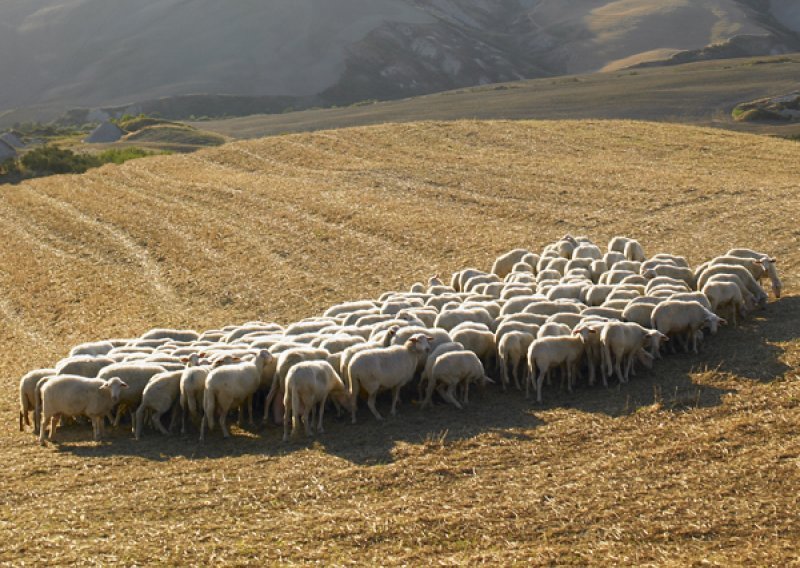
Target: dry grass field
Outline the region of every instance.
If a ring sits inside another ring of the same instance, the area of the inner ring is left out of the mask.
[[[236,138],[254,138],[276,134],[420,120],[503,119],[630,119],[712,126],[745,132],[786,136],[800,136],[800,127],[796,124],[737,122],[732,119],[731,112],[737,104],[759,98],[784,94],[797,90],[800,73],[800,54],[717,60],[670,66],[633,69],[519,81],[467,88],[393,101],[352,105],[348,107],[251,116],[191,123],[196,127]]]
[[[800,147],[793,142],[713,129],[620,121],[530,122],[411,123],[292,135],[235,143],[195,153],[142,159],[73,176],[53,176],[0,190],[0,369],[2,373],[0,455],[0,563],[149,565],[301,563],[347,564],[696,565],[792,565],[800,542],[800,267]],[[259,318],[285,323],[320,312],[337,301],[367,297],[471,265],[488,269],[495,255],[515,246],[539,247],[567,232],[590,235],[599,243],[618,233],[638,237],[649,252],[672,251],[697,262],[741,244],[777,255],[787,294],[736,329],[726,328],[706,342],[702,355],[673,355],[627,385],[546,393],[544,406],[493,388],[477,393],[463,412],[442,405],[420,412],[406,391],[397,417],[380,425],[361,409],[357,426],[329,415],[326,435],[282,445],[278,429],[235,430],[225,442],[217,430],[203,446],[192,436],[164,438],[149,431],[139,443],[121,430],[94,444],[88,426],[64,428],[60,444],[38,447],[30,433],[17,432],[16,382],[24,371],[51,364],[80,340],[137,335],[156,325],[205,329]]]

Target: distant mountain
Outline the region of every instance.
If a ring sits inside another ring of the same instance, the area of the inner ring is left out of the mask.
[[[0,110],[24,107],[126,107],[132,103],[191,94],[218,95],[253,98],[255,109],[285,109],[298,100],[303,106],[350,103],[366,99],[390,99],[471,85],[615,68],[677,57],[681,61],[725,55],[716,45],[734,40],[737,56],[800,51],[800,2],[793,0],[314,0],[33,0],[0,3]],[[742,42],[740,36],[757,38]]]

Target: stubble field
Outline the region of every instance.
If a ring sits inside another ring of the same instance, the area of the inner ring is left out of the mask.
[[[0,377],[0,415],[5,417],[0,440],[0,562],[15,564],[168,564],[296,562],[414,564],[429,563],[695,565],[788,565],[797,560],[800,465],[800,277],[800,166],[797,143],[711,129],[620,121],[528,122],[463,122],[386,125],[239,142],[190,154],[148,158],[72,176],[53,176],[0,190]],[[775,254],[787,294],[734,329],[727,328],[706,342],[702,355],[673,355],[627,385],[546,393],[544,406],[489,387],[462,412],[442,405],[420,412],[406,391],[397,417],[379,425],[361,408],[357,426],[329,415],[326,435],[283,445],[277,428],[235,431],[230,441],[215,432],[203,446],[192,436],[164,438],[150,431],[137,443],[123,429],[94,444],[87,426],[66,428],[59,444],[43,448],[17,429],[17,380],[27,370],[52,364],[78,342],[109,337],[133,337],[156,325],[206,329],[260,318],[285,323],[319,313],[337,301],[370,297],[467,266],[489,269],[494,256],[516,246],[539,248],[567,232],[589,235],[602,245],[614,233],[638,237],[648,252],[671,251],[698,263],[737,245]]]

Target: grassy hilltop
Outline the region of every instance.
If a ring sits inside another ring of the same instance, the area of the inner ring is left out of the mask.
[[[236,142],[190,154],[147,158],[70,175],[27,181],[0,191],[0,327],[1,413],[7,420],[0,447],[4,468],[0,514],[0,562],[160,564],[299,562],[465,563],[654,564],[786,565],[796,559],[800,442],[800,330],[799,163],[794,142],[720,130],[640,121],[471,121],[392,124]],[[59,446],[37,447],[30,433],[17,433],[17,380],[24,371],[53,363],[78,341],[136,335],[154,326],[208,328],[259,318],[285,323],[317,313],[337,301],[369,297],[466,266],[488,268],[496,255],[517,245],[538,248],[567,232],[589,235],[601,244],[616,233],[638,237],[648,252],[671,251],[698,263],[739,244],[775,254],[788,296],[708,341],[702,356],[674,355],[623,387],[580,389],[570,395],[549,390],[543,407],[489,388],[461,412],[440,405],[423,413],[405,391],[397,418],[378,425],[362,408],[357,426],[331,418],[327,433],[310,444],[281,444],[277,428],[255,433],[234,429],[234,439],[163,438],[149,432],[138,444],[121,430],[99,445],[88,441],[88,428],[66,430]]]

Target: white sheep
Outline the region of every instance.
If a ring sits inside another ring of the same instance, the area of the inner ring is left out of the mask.
[[[273,399],[280,401],[284,399],[285,389],[285,381],[291,368],[298,363],[306,361],[316,361],[327,360],[331,353],[324,349],[306,348],[291,349],[281,352],[277,357],[276,370],[272,376],[272,380],[269,386],[269,391],[265,397],[264,407],[265,411],[264,416],[264,423],[268,423],[269,409]],[[283,417],[275,416],[276,421]]]
[[[329,396],[337,399],[338,403],[348,407],[355,404],[355,399],[349,397],[344,384],[334,368],[326,361],[306,361],[294,365],[289,371],[286,377],[285,392],[283,399],[285,409],[283,418],[284,430],[283,441],[289,441],[289,422],[291,417],[293,434],[298,428],[298,418],[302,417],[307,436],[311,436],[311,423],[310,414],[314,408],[318,407],[318,416],[317,433],[323,433],[323,418],[325,405]]]
[[[691,340],[693,352],[698,353],[696,332],[705,327],[709,328],[712,335],[716,333],[718,325],[727,323],[700,303],[692,301],[687,302],[672,300],[668,300],[656,306],[652,314],[652,327],[665,335],[680,338],[684,348],[688,352],[688,344]]]
[[[519,248],[518,249],[514,249],[498,257],[493,264],[491,272],[501,278],[503,278],[513,270],[513,266],[522,260],[522,258],[531,253],[527,250]]]
[[[142,396],[142,400],[135,414],[135,424],[134,431],[135,439],[139,440],[143,429],[143,425],[146,412],[151,412],[151,422],[155,428],[165,435],[170,432],[161,425],[161,415],[174,408],[170,426],[171,431],[177,417],[177,412],[180,408],[178,401],[180,393],[180,386],[183,370],[160,373],[153,376],[145,387]]]
[[[152,364],[124,363],[117,363],[104,367],[97,375],[97,379],[108,380],[116,376],[127,384],[127,388],[122,392],[114,421],[114,426],[118,426],[124,411],[129,410],[131,414],[131,430],[135,428],[135,423],[133,414],[140,403],[143,391],[150,379],[157,374],[167,371],[164,367]]]
[[[528,353],[528,380],[526,384],[526,398],[529,398],[529,387],[534,386],[534,379],[537,396],[537,402],[542,403],[541,391],[545,378],[553,368],[566,366],[567,389],[571,391],[574,374],[584,352],[584,345],[582,337],[578,336],[568,335],[566,336],[537,338],[530,346]]]
[[[735,248],[728,251],[725,255],[741,258],[752,258],[760,261],[771,281],[773,292],[776,298],[780,298],[782,289],[782,283],[778,275],[775,265],[777,260],[773,257],[764,253],[757,252],[751,249],[743,248]]]
[[[712,311],[719,315],[723,306],[729,308],[730,320],[735,327],[737,324],[737,312],[744,316],[745,308],[745,301],[738,283],[715,280],[713,276],[703,287],[702,292],[708,299],[710,303]]]
[[[166,339],[180,341],[195,341],[199,339],[200,334],[193,330],[182,330],[158,328],[147,332],[140,337],[141,340],[161,340]]]
[[[730,274],[738,276],[742,283],[742,288],[750,292],[755,298],[757,305],[767,305],[768,296],[746,268],[738,265],[720,264],[716,265],[709,265],[697,279],[697,288],[701,290],[710,277],[719,274]]]
[[[462,406],[455,396],[455,391],[460,385],[463,391],[462,403],[468,402],[468,394],[469,384],[473,382],[484,384],[492,381],[485,374],[484,369],[479,359],[473,352],[465,350],[463,351],[453,351],[440,355],[432,366],[427,388],[426,396],[421,406],[423,408],[430,405],[434,388],[441,395],[443,399],[461,410]]]
[[[399,398],[400,389],[413,378],[420,360],[428,356],[430,349],[428,339],[425,335],[417,334],[408,339],[404,345],[365,350],[356,354],[349,363],[348,372],[351,381],[350,392],[353,397],[358,396],[359,388],[363,388],[368,394],[368,406],[378,421],[384,419],[374,406],[378,391],[382,388],[392,390],[392,398],[391,415],[395,415],[397,402]],[[354,405],[352,415],[354,423],[356,410]]]
[[[90,418],[93,428],[93,438],[96,442],[102,437],[103,420],[120,398],[120,393],[127,389],[127,385],[116,376],[107,380],[93,379],[75,375],[62,375],[49,378],[40,388],[42,419],[39,431],[39,442],[44,446],[47,427],[49,422],[49,439],[53,442],[57,428],[59,419],[63,417],[75,417],[84,415]]]
[[[252,360],[232,365],[223,365],[212,369],[206,379],[203,403],[204,413],[201,423],[200,441],[204,441],[206,429],[213,430],[215,418],[219,417],[220,427],[225,438],[230,436],[226,423],[228,412],[249,402],[252,403],[252,397],[261,384],[261,378],[263,367],[273,356],[266,350],[260,350]],[[240,411],[240,420],[243,413]]]
[[[438,357],[443,354],[454,351],[461,351],[465,350],[463,345],[460,343],[451,341],[443,343],[431,348],[429,355],[426,357],[424,367],[418,383],[418,398],[422,399],[424,395],[424,389],[432,367]]]
[[[606,322],[600,332],[600,340],[603,351],[603,360],[606,366],[606,375],[610,377],[615,370],[620,383],[627,383],[636,357],[640,357],[640,351],[645,349],[658,350],[660,343],[668,340],[666,335],[656,330],[646,328],[636,323],[630,322]]]
[[[80,344],[73,347],[70,351],[69,356],[72,357],[80,355],[100,356],[105,355],[114,348],[114,344],[109,341],[97,341],[95,342],[89,342]]]
[[[103,368],[116,362],[109,357],[103,356],[81,355],[77,355],[59,361],[55,366],[56,374],[69,375],[78,375],[94,379]]]
[[[461,328],[455,328],[450,334],[452,341],[461,343],[465,349],[474,353],[482,362],[486,370],[494,368],[497,351],[494,333],[487,329],[472,329],[463,327]]]
[[[518,390],[521,389],[520,378],[520,368],[524,365],[529,347],[536,337],[537,329],[535,333],[520,331],[509,330],[503,334],[497,346],[498,356],[501,367],[501,382],[503,391],[505,391],[509,383],[509,369],[515,385]],[[522,373],[525,380],[525,372],[523,368]]]
[[[51,376],[56,375],[55,369],[50,368],[31,370],[21,378],[19,384],[19,398],[20,402],[19,421],[19,428],[22,433],[25,425],[31,426],[29,413],[34,411],[36,406],[36,401],[35,394],[36,386],[40,379]],[[39,425],[35,420],[33,427],[34,427],[34,433],[38,433]]]

